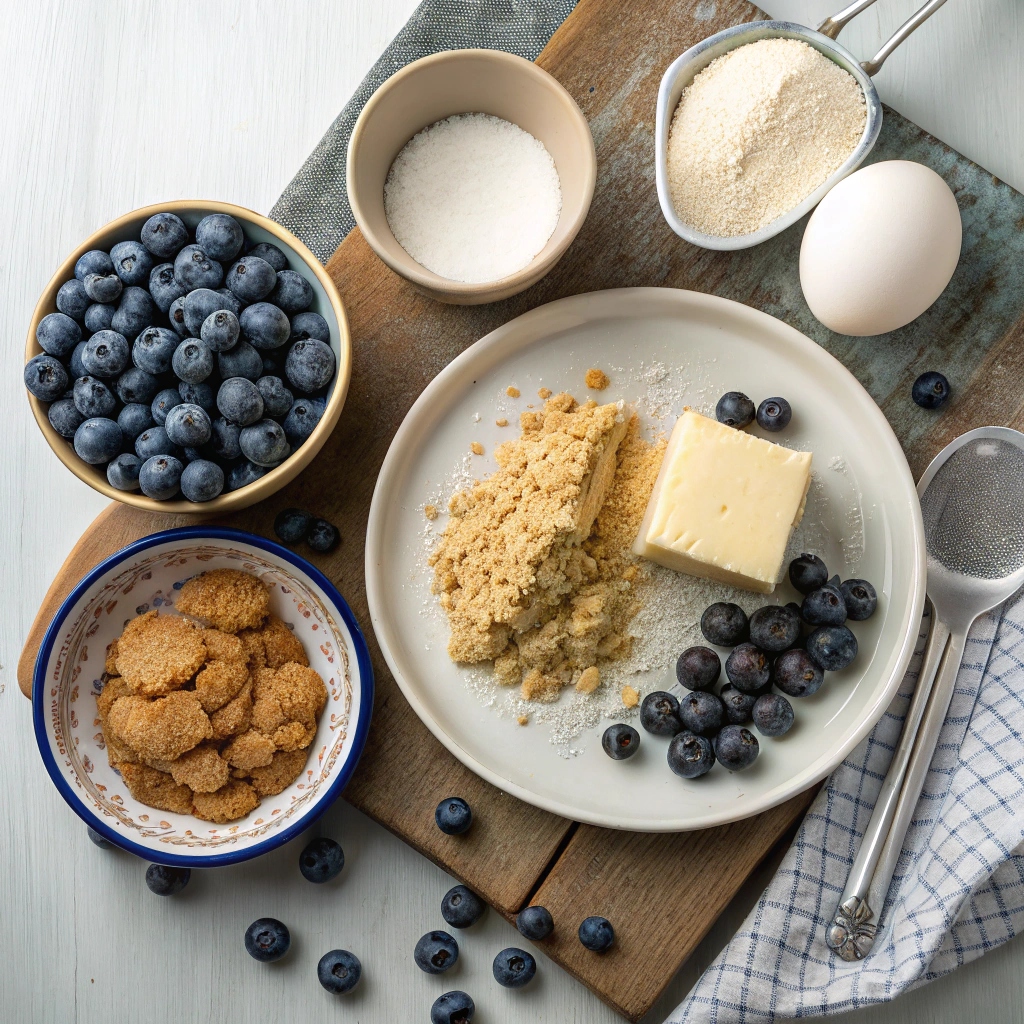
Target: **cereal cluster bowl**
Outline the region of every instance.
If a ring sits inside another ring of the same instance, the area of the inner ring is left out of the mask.
[[[212,526],[164,531],[135,542],[101,562],[73,590],[52,621],[42,642],[33,677],[33,715],[37,744],[49,775],[70,807],[97,832],[124,850],[163,864],[193,867],[225,865],[259,856],[287,842],[317,819],[341,792],[353,772],[366,739],[373,703],[373,677],[365,641],[347,604],[323,574],[295,554],[268,540],[240,531]],[[302,772],[278,794],[262,796],[259,805],[239,819],[220,824],[189,814],[156,809],[133,797],[122,775],[111,765],[96,699],[104,687],[107,648],[130,621],[155,609],[158,618],[176,614],[183,587],[197,575],[226,568],[257,576],[269,592],[269,612],[285,624],[326,686],[326,704],[320,713]]]

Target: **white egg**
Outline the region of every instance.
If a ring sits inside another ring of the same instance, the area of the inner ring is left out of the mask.
[[[800,278],[804,296],[813,314],[829,329],[845,335],[870,336],[892,331],[912,321],[934,303],[950,281],[961,253],[962,227],[957,201],[943,179],[927,166],[909,161],[884,161],[862,168],[836,184],[818,205],[806,227],[800,253]]]

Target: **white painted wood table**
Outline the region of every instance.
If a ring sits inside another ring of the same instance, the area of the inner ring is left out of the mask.
[[[0,9],[0,73],[4,114],[0,143],[0,332],[5,372],[0,381],[0,790],[0,1021],[22,1024],[125,1021],[138,1024],[338,1019],[375,1024],[427,1021],[430,1002],[443,988],[460,987],[474,994],[481,1024],[608,1022],[618,1019],[584,988],[542,959],[536,983],[520,993],[502,991],[490,977],[491,958],[517,934],[493,913],[463,938],[461,963],[449,977],[429,979],[411,964],[411,948],[422,932],[442,925],[438,901],[452,882],[444,873],[342,802],[329,812],[321,827],[344,845],[348,865],[336,883],[314,888],[300,877],[296,862],[302,839],[258,862],[195,875],[184,895],[163,901],[146,890],[142,864],[130,856],[98,850],[48,781],[32,739],[29,703],[18,692],[13,668],[34,612],[62,560],[105,501],[62,469],[35,428],[19,385],[24,333],[36,298],[60,259],[94,229],[126,210],[163,199],[209,196],[267,211],[378,54],[412,11],[415,0],[321,0],[303,3],[227,2],[130,3],[123,0],[6,1]],[[1024,10],[1016,0],[953,0],[890,61],[881,78],[882,94],[900,110],[1012,183],[1024,188],[1024,68],[1017,56],[1024,31]],[[891,1005],[844,1018],[866,1024],[1024,1021],[1024,946],[1016,941],[953,976]],[[648,1019],[661,1021],[736,927],[768,876],[768,865],[718,924]],[[261,966],[244,954],[241,934],[253,918],[277,915],[293,929],[293,952],[279,965]],[[315,965],[323,951],[340,946],[358,953],[365,980],[349,998],[331,998],[316,984]],[[914,0],[884,0],[843,38],[863,54],[914,7]],[[776,0],[771,13],[813,22],[832,10],[833,0]]]

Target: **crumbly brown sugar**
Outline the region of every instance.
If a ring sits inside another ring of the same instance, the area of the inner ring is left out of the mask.
[[[484,446],[479,442],[475,441],[470,444],[471,450],[474,455],[482,456],[484,453]]]
[[[508,419],[505,417],[498,417],[495,422],[498,427],[507,427],[509,423]]]
[[[552,392],[549,388],[545,387],[541,387],[538,391],[538,397],[542,399],[542,400],[546,400],[552,396]]]
[[[585,378],[586,388],[594,390],[604,390],[609,386],[610,380],[606,374],[601,370],[597,368],[592,368],[587,371]]]
[[[244,628],[257,628],[269,614],[269,594],[261,580],[249,573],[231,569],[215,569],[185,582],[180,592],[177,607],[182,614],[198,619],[208,625],[229,633],[235,633]]]
[[[436,506],[432,504],[426,504],[424,507],[424,514],[427,519],[431,521],[436,520],[438,517],[439,512]]]
[[[516,386],[511,385],[506,388],[506,395],[511,398],[519,398],[521,394],[520,390]]]

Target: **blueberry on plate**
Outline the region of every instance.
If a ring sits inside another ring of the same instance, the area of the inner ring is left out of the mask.
[[[211,424],[211,437],[210,446],[213,453],[217,458],[224,460],[231,460],[239,458],[242,452],[239,445],[240,427],[222,416],[213,420]]]
[[[277,274],[273,267],[259,256],[248,255],[229,266],[225,281],[226,285],[238,299],[247,304],[259,302],[268,296],[276,284]]]
[[[799,592],[805,595],[819,588],[827,583],[829,576],[825,563],[816,555],[804,553],[791,562],[789,568],[789,577],[792,584]]]
[[[225,490],[229,492],[237,490],[254,482],[259,479],[269,471],[265,468],[254,465],[247,460],[242,459],[239,463],[232,465],[227,472]]]
[[[138,241],[128,240],[114,244],[110,252],[113,269],[124,285],[145,287],[155,262],[151,253]]]
[[[679,701],[678,717],[684,729],[698,735],[711,736],[718,732],[724,720],[724,708],[720,699],[716,694],[703,691],[694,691],[683,696]]]
[[[213,355],[204,342],[196,338],[191,338],[181,341],[172,358],[172,367],[175,374],[180,380],[192,383],[198,383],[204,381],[213,371],[214,364]]]
[[[942,374],[935,371],[929,371],[920,375],[915,381],[912,388],[912,399],[919,406],[926,409],[934,409],[939,407],[948,399],[950,392],[950,386],[946,377]]]
[[[322,416],[324,409],[320,402],[314,399],[300,398],[294,402],[284,418],[283,425],[287,437],[293,448],[300,446],[312,433]]]
[[[204,343],[214,352],[224,352],[233,348],[238,342],[240,335],[240,326],[237,316],[230,310],[220,309],[210,313],[203,322],[200,328],[199,334]]]
[[[281,921],[271,918],[262,918],[255,921],[246,929],[244,939],[246,951],[255,959],[261,962],[272,962],[281,959],[288,951],[290,944],[290,931]]]
[[[806,596],[801,606],[801,615],[804,621],[811,625],[818,626],[824,625],[841,626],[846,621],[847,611],[844,597],[838,586],[831,583],[827,583]]]
[[[312,522],[306,537],[306,542],[312,550],[318,553],[328,553],[340,544],[340,534],[336,527],[324,519],[316,518]]]
[[[247,255],[261,258],[271,266],[274,270],[278,272],[287,268],[288,264],[287,258],[281,249],[271,243],[261,242],[254,245],[248,250]]]
[[[269,302],[257,302],[244,308],[238,318],[242,335],[246,338],[253,347],[259,350],[271,350],[279,348],[287,343],[290,332],[290,322],[286,314],[277,306]]]
[[[147,886],[154,894],[162,896],[173,896],[182,891],[189,882],[191,873],[190,869],[151,863],[146,870],[145,878]]]
[[[770,682],[770,665],[764,652],[752,643],[743,643],[733,649],[726,661],[725,670],[729,680],[739,691],[750,694],[759,694]]]
[[[290,384],[301,392],[312,393],[327,387],[333,379],[335,372],[335,357],[332,349],[324,342],[312,339],[296,341],[285,358],[285,374]]]
[[[116,306],[109,304],[93,303],[87,309],[83,319],[85,327],[89,332],[94,333],[98,331],[111,329],[114,315],[116,311]]]
[[[450,835],[459,835],[465,833],[470,827],[472,823],[472,812],[467,802],[463,798],[453,796],[442,800],[435,809],[435,821],[439,829],[444,833]]]
[[[262,396],[255,383],[243,377],[232,377],[223,381],[217,393],[216,402],[219,411],[225,419],[242,427],[246,427],[257,422],[263,417],[264,409]]]
[[[154,375],[164,374],[170,371],[174,354],[181,340],[175,332],[165,327],[148,327],[137,336],[132,347],[132,360],[136,366]]]
[[[813,661],[825,671],[840,671],[850,665],[858,653],[857,639],[847,626],[823,626],[814,630],[807,639],[807,652]]]
[[[90,375],[105,378],[117,377],[127,366],[130,359],[130,350],[126,337],[113,330],[104,330],[94,334],[88,339],[81,357],[83,363]]]
[[[80,425],[87,417],[77,409],[73,398],[61,398],[49,405],[47,412],[48,419],[51,425],[61,437],[67,440],[71,440]]]
[[[169,439],[174,443],[182,447],[199,447],[207,442],[211,435],[211,423],[209,415],[198,405],[183,402],[169,410],[163,425]]]
[[[768,605],[757,609],[750,617],[750,642],[767,653],[777,653],[788,649],[799,640],[801,627],[800,616],[790,606]]]
[[[537,962],[531,953],[518,948],[510,947],[501,951],[495,956],[492,967],[493,976],[500,985],[506,988],[519,988],[524,986],[532,980],[536,973]]]
[[[182,472],[180,486],[183,496],[188,500],[196,503],[210,501],[222,493],[225,483],[225,475],[223,469],[215,463],[204,458],[193,449],[186,449],[185,455],[188,461]]]
[[[178,384],[178,391],[183,403],[197,405],[209,414],[216,410],[215,393],[209,382],[201,382],[195,383],[183,381]]]
[[[872,584],[862,579],[851,579],[843,582],[840,589],[846,605],[846,610],[848,618],[854,621],[862,621],[872,617],[877,607],[877,594]]]
[[[354,954],[346,950],[337,949],[328,952],[320,959],[317,969],[318,980],[325,990],[334,994],[343,994],[353,989],[358,983],[361,977],[361,962]]]
[[[742,726],[730,724],[724,727],[714,740],[714,751],[718,761],[727,769],[734,772],[744,770],[754,763],[759,753],[759,745],[755,736]]]
[[[175,496],[180,488],[180,482],[183,471],[183,464],[176,458],[169,455],[158,455],[150,458],[144,462],[140,470],[139,479],[139,487],[145,495],[156,500],[167,500]]]
[[[728,683],[721,689],[720,696],[724,709],[725,719],[728,724],[737,724],[742,725],[751,721],[751,715],[753,707],[758,697],[754,694],[747,694]]]
[[[263,362],[259,352],[245,340],[241,339],[229,351],[221,351],[217,353],[217,363],[220,376],[225,380],[238,377],[254,382],[263,375]]]
[[[142,243],[151,254],[162,259],[169,259],[175,256],[188,240],[188,231],[184,223],[177,215],[166,211],[152,215],[143,225],[140,234]]]
[[[709,606],[702,615],[700,625],[702,633],[707,641],[718,646],[733,647],[749,639],[749,619],[741,607],[733,603],[718,602]]]
[[[474,892],[464,885],[456,885],[447,892],[441,901],[441,914],[443,918],[450,926],[461,929],[469,927],[481,918],[486,909],[486,905]]]
[[[552,916],[544,906],[529,906],[520,911],[516,918],[516,927],[523,936],[534,941],[541,941],[547,938],[552,932],[554,927]]]
[[[640,723],[645,730],[654,735],[673,736],[683,728],[679,716],[679,701],[668,691],[654,691],[646,696],[641,704]]]
[[[679,684],[690,690],[710,690],[718,680],[721,672],[721,662],[717,653],[709,648],[701,646],[694,646],[683,651],[676,662],[676,677]]]
[[[111,329],[123,335],[129,342],[133,342],[141,332],[154,323],[158,312],[149,294],[145,289],[135,286],[124,287],[118,306],[111,320]]]
[[[308,281],[300,274],[288,269],[277,271],[277,278],[275,286],[267,299],[283,310],[286,314],[293,315],[306,311],[313,302],[314,295],[312,287]]]
[[[344,867],[345,859],[342,847],[335,841],[327,837],[317,837],[310,841],[300,854],[299,861],[300,872],[306,880],[316,884],[326,883],[336,877]]]
[[[431,1024],[471,1024],[475,1011],[475,1004],[471,997],[462,990],[453,990],[441,994],[431,1006],[430,1015]]]
[[[773,682],[778,689],[789,696],[799,698],[814,695],[824,682],[824,672],[811,658],[806,650],[795,649],[783,653],[777,658],[772,668]]]
[[[273,419],[264,419],[257,423],[243,427],[240,433],[239,442],[243,455],[256,465],[272,468],[280,464],[291,452],[283,427]]]
[[[755,414],[755,406],[748,396],[741,392],[733,391],[725,394],[720,398],[716,406],[716,420],[722,424],[736,428],[744,428],[754,420]]]
[[[186,288],[175,279],[173,263],[163,263],[153,268],[150,274],[148,285],[152,300],[161,313],[168,313],[170,306],[176,299],[183,298],[186,293]]]
[[[600,953],[608,950],[614,942],[614,930],[611,924],[606,918],[599,916],[592,916],[585,919],[580,925],[578,931],[578,936],[582,945],[589,950]]]
[[[712,740],[707,736],[695,734],[689,731],[683,731],[674,736],[670,742],[667,753],[668,766],[676,775],[688,779],[696,778],[705,775],[715,764],[715,757]]]
[[[136,366],[129,366],[115,381],[114,387],[119,400],[125,404],[150,404],[160,389],[160,381],[156,376]]]
[[[426,933],[418,941],[414,949],[414,961],[421,970],[429,974],[441,974],[455,965],[459,956],[459,947],[453,936],[446,932],[438,930]]]
[[[197,288],[187,293],[184,298],[182,308],[186,327],[190,335],[194,337],[200,337],[203,324],[210,315],[217,311],[224,309],[224,299],[220,293],[210,288]]]
[[[113,848],[113,845],[99,833],[91,827],[87,825],[87,833],[90,840],[98,847],[104,849],[109,849]]]
[[[92,465],[100,465],[108,462],[121,452],[123,441],[123,436],[116,422],[105,417],[92,417],[84,421],[78,428],[73,439],[73,443],[76,454],[85,462]]]
[[[602,735],[602,748],[608,756],[615,760],[624,760],[633,756],[639,748],[640,742],[640,734],[632,727],[625,723],[616,723],[609,726]]]
[[[57,293],[55,302],[57,310],[80,322],[83,320],[86,311],[91,302],[82,281],[75,278],[63,283]]]
[[[56,312],[48,314],[42,318],[36,330],[36,340],[45,353],[61,360],[68,359],[83,337],[80,325],[64,313]]]
[[[134,444],[139,435],[151,427],[155,425],[153,419],[149,403],[129,403],[124,406],[118,415],[117,422],[126,440]]]
[[[135,440],[135,452],[144,462],[155,456],[163,455],[178,458],[181,454],[180,447],[171,441],[163,425],[154,425],[141,433]]]
[[[155,424],[163,425],[170,410],[183,402],[180,393],[176,388],[168,388],[159,392],[154,398],[151,404],[151,413]]]
[[[228,214],[214,213],[204,217],[196,227],[195,234],[196,241],[210,257],[222,262],[229,262],[235,258],[241,250],[244,242],[243,229],[236,219]]]
[[[786,734],[791,728],[794,722],[795,714],[792,705],[785,697],[774,693],[767,693],[757,698],[752,713],[753,722],[757,729],[764,735],[771,737],[778,737]]]
[[[304,312],[294,315],[291,319],[291,332],[289,340],[293,342],[301,340],[315,339],[330,344],[330,329],[328,323],[321,315],[314,312]]]
[[[294,402],[294,396],[285,386],[280,377],[276,376],[263,376],[256,381],[256,385],[263,397],[265,414],[274,419],[280,419],[286,416]]]
[[[111,486],[119,490],[129,492],[139,490],[139,475],[142,464],[142,460],[136,455],[128,453],[122,453],[114,458],[107,464],[106,471],[107,480]]]
[[[785,428],[791,422],[792,412],[790,404],[785,398],[775,397],[763,400],[756,411],[756,422],[763,429],[770,432],[776,432]]]
[[[189,292],[199,288],[217,289],[224,280],[224,271],[222,265],[211,257],[197,244],[185,245],[174,258],[174,272],[176,280]]]
[[[85,278],[92,274],[108,274],[114,272],[114,264],[109,254],[101,250],[90,250],[81,256],[76,262],[74,270],[75,278],[84,282]]]
[[[73,388],[73,402],[77,410],[84,418],[97,417],[108,417],[112,416],[117,406],[117,400],[105,383],[90,376],[84,376],[75,382]]]

